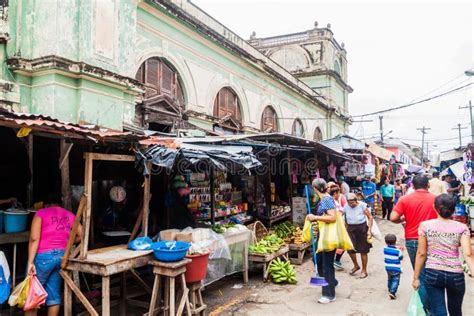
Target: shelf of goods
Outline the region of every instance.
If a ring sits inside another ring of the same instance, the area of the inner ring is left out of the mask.
[[[287,218],[291,216],[291,207],[287,205],[272,205],[271,208],[271,216],[269,217],[263,214],[259,214],[259,218],[269,226],[270,226],[274,223]]]
[[[214,197],[215,201],[214,214],[214,218],[217,220],[226,218],[235,217],[235,221],[239,223],[249,221],[250,217],[246,214],[248,206],[242,199],[242,192],[235,190],[230,182],[225,182],[225,175],[221,175],[217,177],[216,176]],[[192,212],[197,221],[209,221],[211,218],[211,190],[209,181],[204,173],[193,173],[190,178],[189,191],[190,192],[189,197],[188,209]]]

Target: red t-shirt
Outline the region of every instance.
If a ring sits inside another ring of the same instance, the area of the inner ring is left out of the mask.
[[[429,220],[437,218],[437,214],[434,208],[434,201],[437,196],[426,190],[416,190],[416,191],[400,198],[394,209],[400,216],[404,216],[406,221],[405,232],[405,240],[418,240],[418,231],[420,223]]]

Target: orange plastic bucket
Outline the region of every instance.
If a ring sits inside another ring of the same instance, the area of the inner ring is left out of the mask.
[[[188,255],[185,257],[192,260],[192,262],[188,263],[186,266],[185,279],[187,283],[190,283],[202,281],[206,276],[208,263],[209,253],[204,254]]]

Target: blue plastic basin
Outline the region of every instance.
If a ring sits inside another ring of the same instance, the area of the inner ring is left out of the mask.
[[[155,257],[157,261],[172,262],[179,261],[183,259],[191,245],[187,242],[179,241],[160,241],[152,244],[152,249]],[[169,249],[174,245],[173,249]]]
[[[4,214],[4,224],[5,232],[8,233],[22,232],[26,230],[26,228],[28,217],[29,212],[27,211],[19,211],[15,210],[13,211],[5,211]]]

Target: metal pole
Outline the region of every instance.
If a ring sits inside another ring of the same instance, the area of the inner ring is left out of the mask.
[[[466,127],[461,127],[461,125],[462,124],[458,123],[456,128],[452,128],[455,129],[459,130],[458,131],[459,141],[459,146],[462,147],[462,140],[461,131],[462,129],[466,129]]]
[[[380,124],[380,134],[381,144],[383,147],[384,142],[383,135],[383,116],[381,115],[379,116]]]
[[[474,144],[474,127],[473,118],[472,107],[472,103],[470,99],[469,103],[470,115],[471,131],[471,142],[473,142]]]

